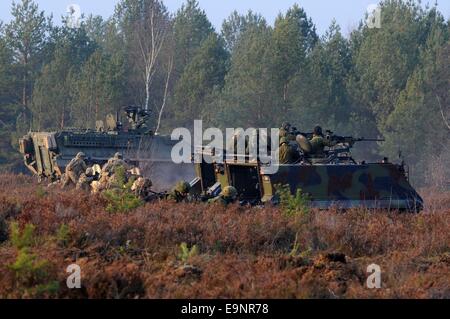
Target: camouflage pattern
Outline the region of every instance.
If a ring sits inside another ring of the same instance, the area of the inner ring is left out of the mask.
[[[175,190],[172,190],[171,192],[167,194],[166,199],[167,201],[175,203],[189,202],[190,201],[189,194],[181,193]]]
[[[393,210],[405,210],[415,212],[420,211],[423,207],[423,202],[420,196],[409,183],[403,164],[395,164],[384,161],[377,163],[358,164],[348,160],[329,164],[311,164],[304,162],[296,164],[279,165],[279,171],[274,174],[266,174],[267,168],[258,163],[242,163],[228,160],[223,164],[209,164],[205,162],[196,165],[196,171],[201,182],[202,192],[206,194],[211,187],[219,182],[222,188],[232,185],[236,188],[241,200],[253,203],[277,202],[276,189],[277,185],[288,185],[293,195],[298,188],[309,195],[312,207],[324,209],[334,206],[345,208],[357,207],[378,208]]]
[[[227,205],[231,204],[235,202],[235,199],[223,196],[224,195],[220,195],[216,197],[209,200],[208,199],[208,204],[213,204],[218,203],[224,206],[229,206]]]
[[[80,153],[78,153],[76,157],[70,161],[70,162],[67,166],[65,172],[65,178],[63,182],[62,187],[66,187],[70,184],[72,184],[76,186],[78,182],[81,175],[87,170],[87,166],[84,160],[84,154]]]
[[[140,198],[145,201],[147,201],[152,195],[151,191],[152,183],[150,179],[139,177],[133,184],[131,188],[131,190],[134,194],[135,196]]]
[[[334,143],[320,135],[314,135],[312,139],[310,141],[311,146],[311,150],[308,155],[319,156],[324,156],[324,150],[326,146],[330,147],[334,146]]]
[[[344,165],[290,165],[280,166],[278,173],[273,175],[262,175],[263,183],[263,201],[270,201],[276,193],[275,185],[289,185],[292,195],[299,189],[309,195],[313,206],[321,208],[327,208],[334,205],[345,208],[364,206],[370,208],[403,209],[417,211],[422,209],[423,201],[407,180],[402,166],[389,163],[374,163],[370,164]]]
[[[94,180],[94,178],[93,176],[86,173],[82,173],[76,185],[76,189],[78,190],[82,190],[88,192],[92,191],[91,190],[91,184]]]

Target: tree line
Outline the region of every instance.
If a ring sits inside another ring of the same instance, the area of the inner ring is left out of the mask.
[[[362,158],[376,158],[384,154],[395,159],[401,149],[404,159],[410,164],[413,181],[416,185],[436,184],[448,189],[450,152],[449,132],[450,102],[450,23],[436,7],[423,7],[420,2],[411,0],[386,0],[381,3],[381,28],[369,28],[362,17],[359,25],[346,37],[334,19],[325,34],[319,36],[313,21],[301,6],[295,5],[277,17],[273,26],[260,14],[250,11],[244,15],[234,12],[224,21],[221,30],[216,30],[196,0],[187,0],[175,14],[171,14],[161,0],[121,0],[110,18],[91,15],[83,18],[76,28],[65,17],[61,25],[55,25],[52,16],[46,15],[33,0],[21,0],[11,5],[12,21],[0,24],[0,166],[7,170],[18,166],[17,139],[30,130],[48,131],[73,127],[94,128],[96,122],[128,105],[140,105],[154,113],[152,126],[157,133],[166,134],[176,127],[192,127],[194,119],[202,119],[206,125],[218,127],[279,127],[283,121],[289,121],[302,131],[310,131],[316,123],[341,135],[348,134],[367,137],[385,137],[386,143],[360,146],[355,153]]]

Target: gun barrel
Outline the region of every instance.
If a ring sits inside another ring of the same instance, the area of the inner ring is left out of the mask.
[[[368,138],[359,138],[361,139],[357,139],[357,141],[370,142],[385,142],[385,139]]]

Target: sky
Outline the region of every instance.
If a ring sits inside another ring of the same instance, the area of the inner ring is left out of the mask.
[[[245,13],[250,9],[255,12],[260,13],[272,25],[276,17],[280,12],[284,12],[296,2],[305,9],[307,15],[311,17],[316,25],[318,33],[322,35],[327,29],[334,17],[337,20],[344,34],[349,34],[352,29],[356,28],[359,22],[363,18],[368,7],[372,4],[377,4],[380,0],[342,0],[338,1],[324,0],[224,0],[220,1],[216,0],[199,0],[200,6],[207,13],[208,17],[217,30],[220,31],[223,20],[227,18],[235,9],[240,13]],[[86,15],[92,14],[107,17],[111,16],[114,11],[114,7],[119,0],[35,0],[41,9],[47,13],[53,13],[56,22],[59,23],[61,16],[66,14],[67,7],[72,4],[77,4],[80,8],[82,13]],[[13,0],[0,0],[0,20],[7,22],[11,19],[10,8]],[[450,0],[438,0],[438,8],[447,20],[450,16]],[[181,6],[184,0],[162,0],[170,11],[175,13]],[[434,5],[435,0],[422,0],[425,3],[429,2]]]

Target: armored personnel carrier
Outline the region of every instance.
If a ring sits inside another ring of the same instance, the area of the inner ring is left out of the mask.
[[[313,134],[296,134],[299,151],[299,158],[295,163],[279,165],[274,175],[267,164],[263,164],[259,157],[252,160],[246,154],[227,157],[225,152],[203,149],[197,151],[197,155],[204,159],[196,165],[196,173],[197,177],[195,185],[198,192],[207,197],[217,196],[225,186],[234,186],[238,191],[240,200],[251,204],[270,203],[278,203],[277,187],[288,185],[292,194],[296,193],[297,189],[301,189],[303,194],[309,195],[311,206],[321,209],[325,209],[335,206],[342,209],[359,207],[418,212],[423,209],[423,200],[408,181],[408,168],[403,162],[399,164],[391,163],[386,157],[378,162],[369,163],[364,161],[358,162],[353,159],[351,150],[356,142],[369,141],[378,141],[359,138],[337,136],[328,131],[328,138],[334,141],[334,146],[325,149],[324,153],[319,157],[309,154],[310,147],[308,137]]]
[[[123,110],[129,123],[125,129],[120,119],[120,115],[107,115],[106,123],[98,120],[95,130],[89,129],[76,129],[53,132],[31,132],[19,140],[20,151],[23,155],[26,167],[41,180],[45,179],[52,181],[59,179],[65,171],[65,167],[78,152],[85,152],[88,165],[98,164],[102,165],[117,152],[122,153],[126,161],[133,165],[140,167],[143,174],[152,179],[155,190],[164,191],[168,189],[180,179],[191,180],[195,175],[193,165],[185,164],[174,164],[171,159],[171,150],[176,141],[171,141],[170,137],[156,135],[149,129],[148,124],[150,113],[138,107],[127,107]]]

